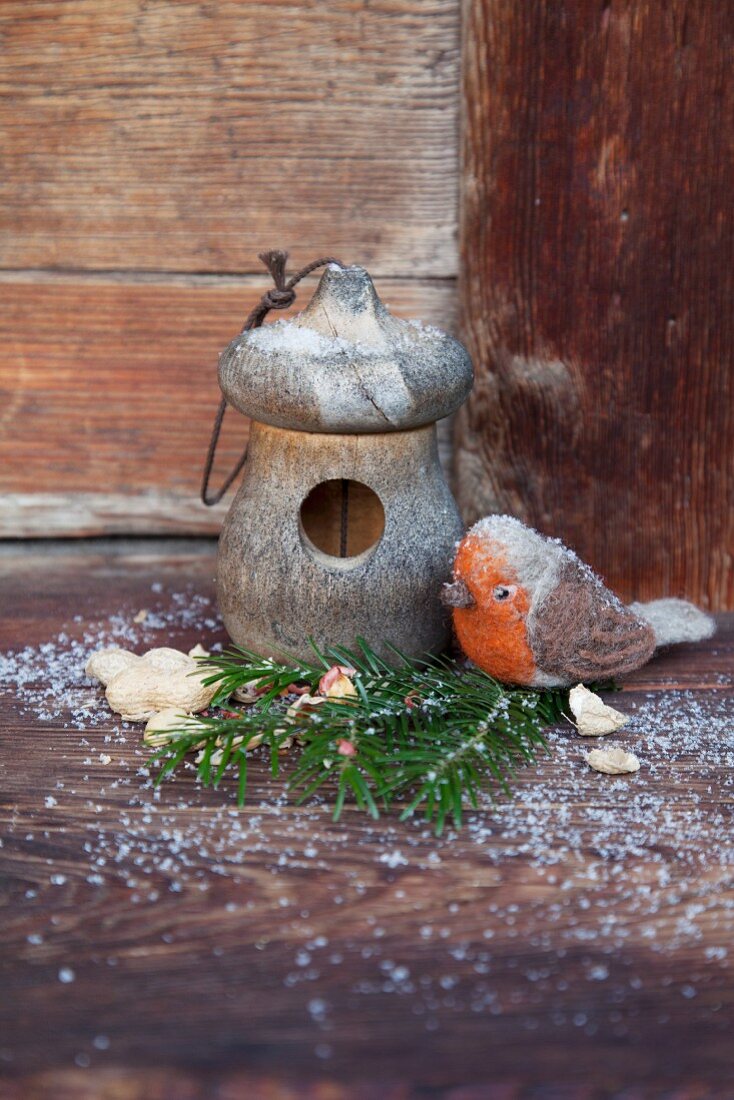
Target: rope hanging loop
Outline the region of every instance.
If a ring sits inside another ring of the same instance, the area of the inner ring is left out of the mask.
[[[331,263],[344,267],[340,261],[332,257],[322,257],[308,264],[289,278],[285,277],[288,252],[283,250],[272,250],[258,254],[259,258],[269,271],[274,284],[263,296],[248,316],[242,328],[241,333],[260,327],[270,310],[288,309],[296,300],[295,288],[300,281],[317,269]],[[247,446],[220,488],[209,494],[209,484],[222,425],[227,406],[226,398],[222,397],[214,421],[202,478],[201,499],[206,506],[213,506],[220,501],[243,468],[247,457]]]

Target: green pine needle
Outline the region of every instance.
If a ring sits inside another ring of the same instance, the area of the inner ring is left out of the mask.
[[[244,804],[252,737],[269,750],[273,777],[278,775],[284,743],[295,736],[302,748],[287,782],[302,803],[323,790],[334,799],[334,820],[338,819],[348,798],[373,817],[398,803],[403,820],[420,811],[440,834],[449,820],[459,827],[466,807],[477,808],[481,792],[510,794],[509,782],[519,767],[535,762],[540,751],[547,751],[542,728],[560,720],[567,703],[567,691],[507,688],[477,669],[449,658],[410,659],[391,647],[392,663],[386,662],[361,638],[358,651],[335,646],[321,653],[314,645],[314,660],[302,661],[285,655],[279,662],[237,647],[203,660],[213,670],[206,683],[219,685],[212,704],[235,712],[233,717],[215,715],[193,719],[167,734],[168,741],[150,757],[158,767],[157,783],[176,770],[190,753],[197,751],[196,770],[202,783],[216,787],[229,772],[237,778],[239,805]],[[329,699],[313,709],[302,708],[288,719],[283,693],[295,684],[306,685],[314,695],[323,673],[336,663],[354,668],[356,695],[345,700]],[[232,698],[237,689],[254,683],[258,699],[244,708]]]

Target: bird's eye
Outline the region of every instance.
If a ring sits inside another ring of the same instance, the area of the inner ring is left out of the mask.
[[[493,594],[494,599],[500,602],[507,600],[512,595],[513,589],[509,587],[501,585],[494,587]]]

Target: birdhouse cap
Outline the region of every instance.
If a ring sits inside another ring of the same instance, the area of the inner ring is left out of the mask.
[[[255,420],[283,428],[315,432],[338,433],[382,432],[420,427],[452,413],[466,398],[474,381],[471,360],[460,342],[435,327],[393,317],[377,294],[369,274],[363,267],[328,265],[308,306],[292,320],[280,320],[243,333],[232,341],[219,358],[219,380],[222,391],[231,405]]]

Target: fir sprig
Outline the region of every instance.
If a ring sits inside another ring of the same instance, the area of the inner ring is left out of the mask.
[[[410,659],[393,649],[389,663],[360,639],[360,650],[332,647],[322,653],[314,647],[314,660],[302,661],[284,655],[280,662],[237,648],[205,659],[213,672],[206,682],[219,685],[212,705],[232,707],[234,693],[246,685],[258,695],[246,708],[196,719],[169,733],[169,741],[150,758],[159,766],[158,782],[176,769],[190,752],[197,750],[197,774],[204,784],[217,786],[225,774],[237,775],[239,803],[244,802],[253,739],[269,749],[272,775],[278,776],[284,742],[295,736],[302,748],[287,783],[303,802],[324,788],[334,795],[334,819],[339,818],[348,796],[374,817],[397,802],[405,819],[420,809],[440,834],[448,818],[459,826],[465,806],[477,807],[480,791],[509,793],[509,781],[519,767],[533,762],[546,747],[542,728],[561,719],[567,700],[567,691],[508,689],[479,670],[449,658]],[[320,678],[334,663],[354,669],[356,694],[346,699],[328,699],[313,709],[303,708],[287,716],[288,692],[295,685],[305,685],[315,694]]]

